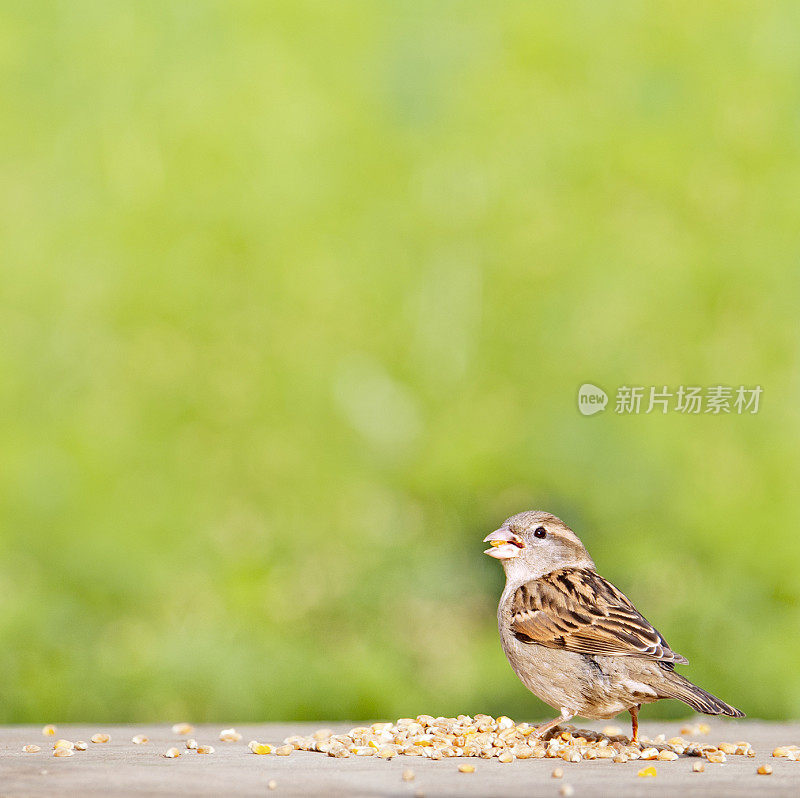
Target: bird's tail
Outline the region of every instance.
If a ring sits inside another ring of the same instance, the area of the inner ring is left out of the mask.
[[[664,697],[677,699],[682,701],[698,712],[710,715],[724,715],[737,718],[744,717],[744,713],[697,686],[681,675],[670,669],[664,669],[665,673],[664,683],[660,687]]]

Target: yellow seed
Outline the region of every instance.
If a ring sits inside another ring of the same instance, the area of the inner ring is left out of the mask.
[[[145,744],[149,742],[149,738],[143,734],[139,734],[132,737],[131,742],[137,745]]]
[[[242,739],[242,735],[233,728],[229,729],[224,729],[220,732],[219,737],[219,741],[230,742],[237,742]]]
[[[637,776],[642,777],[657,777],[657,772],[656,768],[652,766],[648,766],[638,771]]]
[[[471,764],[462,764],[458,766],[458,771],[462,773],[475,773],[475,766]]]
[[[559,791],[559,795],[564,796],[567,798],[574,795],[574,788],[569,784],[564,784]]]
[[[54,743],[53,748],[57,748],[61,747],[70,749],[74,748],[74,744],[70,741],[64,739],[60,739]]]
[[[73,756],[74,752],[72,748],[63,747],[59,747],[54,750],[53,756],[58,757],[66,757]]]
[[[758,767],[757,772],[760,775],[770,775],[774,772],[771,766],[767,764]]]
[[[659,751],[654,747],[650,747],[645,749],[641,753],[641,759],[648,760],[657,759]]]
[[[514,755],[507,751],[505,751],[498,756],[498,761],[502,763],[510,763],[514,761]]]
[[[270,780],[267,784],[267,788],[270,790],[275,790],[277,787],[277,782],[273,779],[274,780]]]
[[[75,750],[83,751],[87,750],[88,745],[86,741],[80,740],[75,742],[74,746]]]
[[[672,737],[667,740],[668,745],[679,745],[686,746],[686,741],[681,737]]]
[[[619,753],[614,756],[612,760],[615,763],[625,763],[629,761],[629,757],[623,753]]]
[[[207,745],[199,745],[195,751],[199,754],[210,754],[214,753],[215,748],[214,750],[213,746]]]
[[[403,781],[408,782],[413,781],[415,777],[414,771],[410,769],[403,770],[403,772],[401,777]]]
[[[249,747],[252,753],[260,755],[266,755],[272,753],[272,746],[266,743],[262,743],[255,741],[250,743]]]
[[[166,758],[176,758],[181,756],[181,753],[179,749],[175,747],[171,747],[162,755]]]
[[[556,768],[551,772],[551,777],[554,778],[559,779],[563,777],[563,769],[561,768]]]
[[[385,746],[378,749],[376,756],[380,758],[389,759],[397,755],[397,751],[393,747]]]
[[[293,749],[292,745],[285,744],[274,749],[274,753],[278,756],[288,756],[292,753]]]
[[[712,763],[722,763],[726,762],[726,755],[724,752],[718,750],[703,752],[707,760]]]
[[[697,727],[697,733],[703,735],[709,734],[711,730],[709,725],[705,723],[699,723]]]
[[[772,757],[787,757],[789,752],[789,748],[785,746],[781,746],[774,749],[772,753]]]
[[[28,744],[22,747],[23,752],[28,753],[36,753],[42,750],[41,749],[40,746],[33,744]]]
[[[331,729],[320,729],[312,734],[312,739],[319,741],[327,740],[332,736],[333,732]]]
[[[736,747],[734,744],[726,742],[722,742],[718,745],[719,750],[727,754],[736,754]]]
[[[672,751],[664,750],[659,752],[657,759],[660,761],[673,761],[678,759],[678,755]]]
[[[614,736],[621,735],[622,731],[620,727],[612,725],[610,725],[603,728],[602,733],[609,737]]]
[[[172,726],[172,733],[180,735],[189,735],[194,731],[194,727],[191,724],[184,722],[180,723],[177,723]]]
[[[43,727],[42,732],[43,736],[55,736],[57,730],[55,725],[47,725]]]
[[[698,772],[699,773],[704,772],[705,768],[703,762],[695,762],[692,767],[692,771],[694,772]]]
[[[191,750],[196,750],[198,746],[198,745],[197,741],[193,738],[191,738],[186,741],[186,749]]]
[[[98,743],[96,744],[104,743],[108,743],[111,739],[110,735],[106,733],[96,733],[90,738],[92,743]]]

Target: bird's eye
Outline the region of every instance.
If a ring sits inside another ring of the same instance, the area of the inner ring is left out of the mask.
[[[541,539],[546,537],[547,533],[546,529],[542,526],[538,526],[534,532],[534,536]]]

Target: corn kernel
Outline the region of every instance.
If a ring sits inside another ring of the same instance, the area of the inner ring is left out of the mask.
[[[294,749],[291,745],[286,744],[275,748],[274,753],[278,756],[289,756]]]
[[[657,777],[657,772],[656,768],[652,766],[648,766],[638,771],[637,776],[642,777]]]
[[[70,749],[74,748],[74,744],[70,741],[63,739],[58,739],[53,745],[53,749],[61,747]]]
[[[162,755],[166,758],[176,758],[181,756],[181,753],[179,749],[175,747],[171,747]]]
[[[194,731],[194,727],[191,724],[184,722],[180,723],[177,723],[172,726],[172,733],[179,735],[189,735]]]
[[[270,780],[267,784],[267,788],[270,790],[275,790],[277,787],[277,782],[273,779],[274,780]]]
[[[53,756],[58,757],[66,757],[73,756],[74,752],[72,748],[58,747],[53,751]]]
[[[214,748],[210,745],[198,745],[196,752],[199,754],[210,754],[214,753]]]
[[[262,755],[266,755],[272,753],[272,746],[266,743],[261,743],[256,741],[252,741],[248,746],[251,752],[255,754]]]
[[[705,768],[703,762],[695,762],[692,767],[692,771],[694,772],[698,772],[699,773],[704,772]]]
[[[664,750],[659,752],[657,759],[660,761],[673,761],[678,759],[678,754],[672,751]]]
[[[57,730],[55,725],[47,725],[43,727],[42,732],[43,736],[55,736]]]
[[[758,767],[757,774],[762,775],[770,775],[774,772],[771,766],[767,764]]]
[[[676,745],[685,746],[687,742],[681,737],[672,737],[667,740],[667,743],[672,746]]]
[[[142,745],[148,743],[150,739],[146,735],[142,734],[138,734],[131,738],[131,743],[138,745]]]
[[[111,739],[110,735],[106,733],[96,733],[90,738],[92,743],[96,743],[99,744],[104,743],[108,743]]]
[[[88,746],[87,741],[80,740],[75,742],[74,746],[75,750],[82,751],[87,750]]]
[[[26,753],[36,753],[42,750],[39,745],[32,744],[28,744],[22,747],[22,751]]]
[[[224,729],[220,732],[219,737],[219,741],[230,742],[237,742],[242,739],[242,735],[233,728],[229,729]]]
[[[415,775],[414,771],[410,769],[407,769],[403,771],[401,778],[405,782],[409,782],[415,780]]]
[[[475,772],[475,766],[471,764],[462,764],[458,766],[458,771],[461,773],[465,773],[470,774]]]

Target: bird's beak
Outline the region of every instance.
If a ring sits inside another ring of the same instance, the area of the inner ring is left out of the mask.
[[[506,528],[501,528],[484,537],[484,542],[490,543],[490,548],[484,551],[485,554],[500,560],[511,559],[519,556],[519,552],[524,546],[523,541],[516,535]]]

